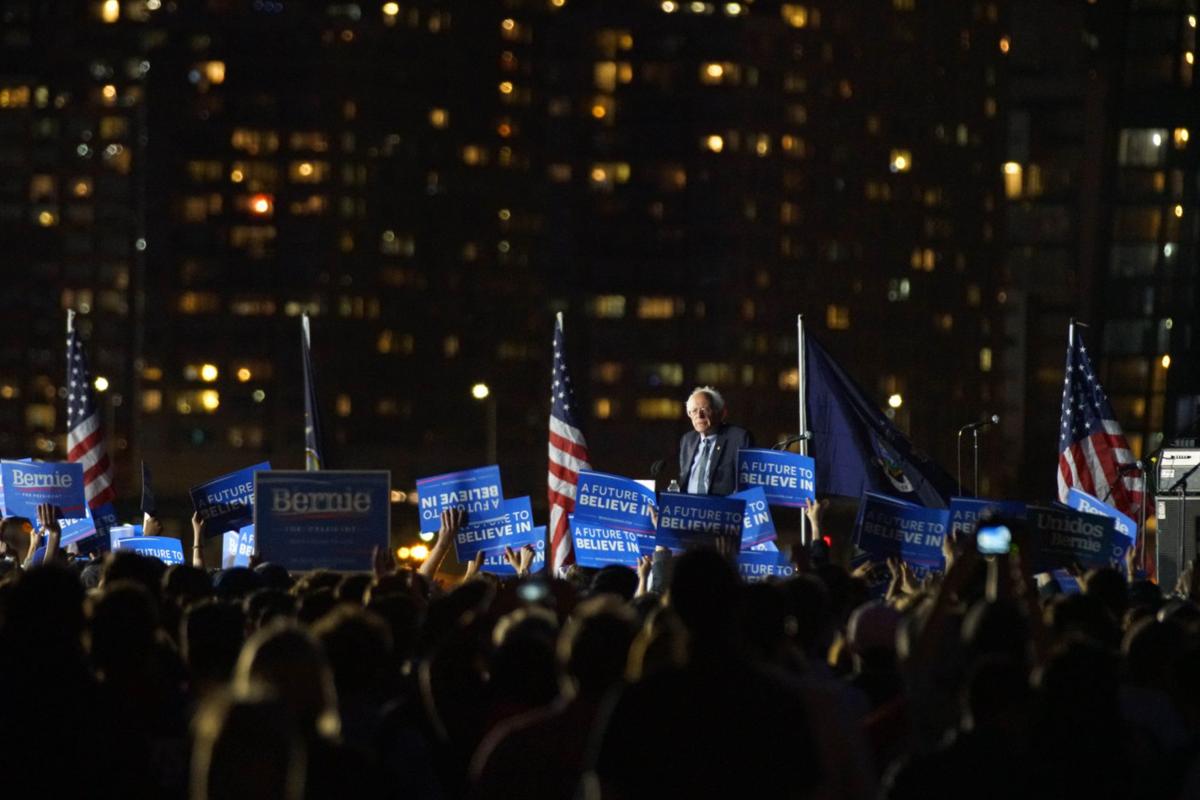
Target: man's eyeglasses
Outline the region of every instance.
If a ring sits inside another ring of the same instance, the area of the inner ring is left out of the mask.
[[[701,407],[692,409],[688,409],[686,413],[689,418],[695,418],[700,416],[711,417],[713,413],[712,408]]]

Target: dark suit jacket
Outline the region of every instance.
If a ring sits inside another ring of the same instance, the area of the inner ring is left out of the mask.
[[[731,425],[723,425],[715,432],[716,440],[711,458],[709,495],[728,495],[737,491],[737,450],[754,447],[753,437],[747,430]],[[680,476],[679,480],[681,491],[687,492],[691,468],[700,442],[700,435],[694,430],[683,435],[680,442]]]

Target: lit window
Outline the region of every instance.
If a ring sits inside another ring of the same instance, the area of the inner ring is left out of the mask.
[[[999,48],[1001,52],[1005,54],[1009,53],[1011,46],[1011,42],[1009,36],[1002,36],[999,40]]]
[[[681,405],[677,399],[667,398],[639,398],[637,402],[637,416],[642,419],[657,420],[678,419],[681,415]]]
[[[781,150],[788,156],[794,158],[804,158],[806,154],[806,143],[804,139],[800,137],[791,135],[785,135],[781,137],[780,144]]]
[[[449,112],[443,108],[433,108],[428,112],[429,124],[436,129],[445,129],[449,124]]]
[[[624,184],[628,182],[631,174],[630,164],[623,162],[605,162],[593,164],[589,174],[590,183],[593,188],[611,191],[616,184]]]
[[[564,183],[570,181],[572,176],[572,169],[570,164],[559,163],[549,164],[547,170],[549,179],[553,182],[560,183]]]
[[[340,394],[336,396],[335,407],[335,413],[340,417],[346,417],[350,416],[352,409],[352,402],[351,397],[347,394]]]
[[[591,306],[592,317],[617,319],[624,317],[626,302],[625,297],[620,295],[600,295],[592,299]]]
[[[455,335],[451,335],[444,338],[442,343],[443,347],[443,353],[446,358],[455,358],[459,353],[461,348],[459,337]]]
[[[613,61],[595,62],[593,69],[593,77],[596,88],[604,92],[611,92],[615,91],[617,85],[618,69],[617,63]]]
[[[328,137],[325,133],[313,131],[307,132],[294,132],[289,135],[289,146],[294,151],[302,151],[325,152],[329,151],[329,142]]]
[[[699,71],[699,79],[701,83],[706,85],[737,84],[740,78],[740,69],[738,65],[728,62],[706,62],[701,65]]]
[[[670,319],[683,312],[683,301],[668,297],[643,297],[639,299],[637,315],[641,319]]]
[[[29,105],[30,97],[30,91],[28,86],[16,86],[10,87],[4,86],[0,86],[0,109],[9,108],[23,108]]]
[[[826,319],[827,327],[831,330],[848,330],[851,326],[850,309],[846,306],[832,304],[827,306],[826,313]]]
[[[704,139],[704,147],[708,150],[714,153],[719,153],[723,151],[725,143],[723,136],[716,134],[711,134]]]
[[[682,364],[676,363],[645,364],[643,371],[646,383],[651,386],[678,386],[683,384],[684,373]]]
[[[615,384],[620,381],[623,373],[623,365],[618,362],[600,362],[591,369],[592,379],[598,383],[611,384]]]
[[[158,389],[148,389],[142,391],[141,400],[141,407],[144,412],[151,413],[156,413],[162,410],[162,391]]]
[[[593,414],[596,419],[610,419],[613,415],[615,409],[616,403],[612,400],[608,398],[597,398],[593,404]]]
[[[266,154],[274,153],[279,148],[279,139],[278,134],[272,131],[266,131],[243,128],[236,128],[231,135],[231,145],[234,149],[241,150],[251,155]]]
[[[905,278],[893,279],[889,281],[887,297],[890,302],[900,302],[908,300],[911,294],[911,283],[909,279]]]
[[[808,26],[809,22],[809,13],[807,7],[802,5],[785,3],[781,7],[781,15],[786,24],[795,28],[804,28]]]
[[[781,371],[778,376],[778,386],[780,390],[791,392],[797,391],[799,387],[799,380],[798,369],[794,368]]]
[[[291,181],[295,183],[320,183],[326,180],[330,171],[330,165],[323,161],[294,161],[289,164],[288,174]]]
[[[990,372],[993,364],[993,354],[991,348],[987,347],[982,347],[979,352],[979,367],[981,372]]]
[[[104,0],[100,5],[100,16],[103,21],[110,24],[118,21],[120,17],[120,4],[119,0]]]
[[[906,149],[893,149],[890,154],[889,165],[890,170],[894,173],[902,173],[911,171],[912,159],[911,152]]]
[[[1186,128],[1177,128],[1174,130],[1173,137],[1175,146],[1179,149],[1183,149],[1189,141],[1189,130]]]
[[[487,164],[488,160],[488,154],[486,149],[475,145],[468,145],[462,148],[462,159],[464,163],[470,166],[482,166]]]

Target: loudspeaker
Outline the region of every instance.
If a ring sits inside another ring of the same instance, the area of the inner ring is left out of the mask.
[[[1182,505],[1179,496],[1158,496],[1154,499],[1157,522],[1157,576],[1159,585],[1165,594],[1174,591],[1181,569],[1196,556],[1200,537],[1200,497],[1189,497]],[[1182,561],[1180,561],[1180,546],[1182,542]]]
[[[1176,485],[1179,480],[1184,480],[1184,489],[1188,494],[1200,495],[1200,469],[1196,469],[1200,462],[1200,448],[1187,448],[1174,447],[1162,451],[1158,463],[1157,485],[1160,492],[1173,494],[1179,489]]]

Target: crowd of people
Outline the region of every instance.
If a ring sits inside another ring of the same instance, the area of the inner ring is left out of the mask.
[[[500,580],[469,564],[465,577],[441,571],[462,514],[446,512],[431,555],[419,569],[397,567],[382,553],[372,574],[290,573],[274,564],[214,570],[118,552],[87,561],[56,552],[35,567],[20,564],[30,526],[0,524],[5,555],[0,582],[0,739],[7,753],[3,797],[336,798],[991,797],[1200,797],[1200,571],[1189,571],[1173,596],[1111,568],[1081,574],[1079,594],[1059,594],[1052,582],[1039,586],[1018,544],[1011,556],[982,557],[967,541],[947,537],[945,574],[919,582],[904,565],[892,561],[886,595],[872,598],[870,579],[847,562],[849,532],[814,505],[809,516],[829,542],[792,550],[798,572],[784,580],[745,585],[727,557],[709,549],[645,557],[636,568],[573,569],[566,578],[529,573],[533,551],[505,553],[517,576]],[[50,537],[57,525],[49,512],[39,522]]]

